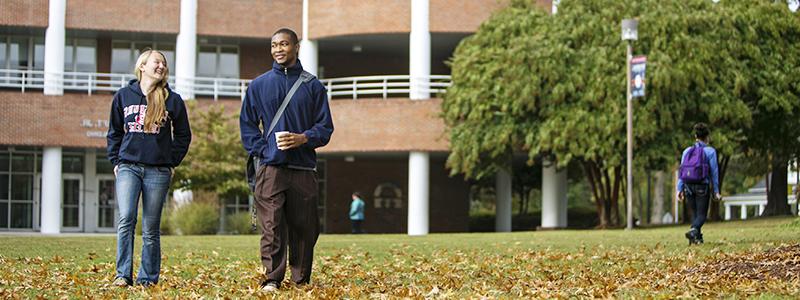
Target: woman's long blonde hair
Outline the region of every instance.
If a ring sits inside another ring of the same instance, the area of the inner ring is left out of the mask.
[[[162,125],[167,116],[165,103],[168,96],[168,92],[166,88],[169,75],[169,69],[167,65],[166,57],[160,51],[148,49],[140,54],[135,65],[134,74],[141,84],[142,76],[142,72],[139,68],[146,63],[150,56],[154,53],[161,55],[164,62],[164,75],[160,81],[156,82],[151,91],[141,91],[146,94],[147,104],[147,109],[144,124],[144,132],[156,132],[158,128]]]

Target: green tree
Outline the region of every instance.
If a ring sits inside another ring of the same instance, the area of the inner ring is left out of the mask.
[[[625,139],[625,44],[620,37],[620,20],[635,17],[639,19],[639,39],[635,44],[635,53],[648,54],[647,97],[635,100],[634,113],[636,166],[657,170],[675,166],[683,148],[691,141],[689,130],[694,122],[704,121],[715,128],[712,138],[724,161],[737,148],[744,129],[752,123],[751,109],[737,96],[734,88],[743,70],[739,61],[723,56],[728,49],[720,42],[731,27],[719,28],[725,7],[703,0],[679,1],[639,1],[632,3],[609,0],[587,1],[562,1],[557,15],[553,16],[537,9],[528,1],[519,0],[497,13],[480,27],[476,34],[462,41],[452,59],[453,83],[443,101],[443,116],[450,130],[451,152],[447,162],[452,171],[476,177],[486,176],[505,166],[509,156],[516,151],[526,151],[529,157],[552,155],[562,167],[575,160],[583,166],[597,209],[601,227],[620,225],[618,204],[624,189]]]
[[[245,172],[246,153],[241,146],[239,131],[234,121],[238,119],[238,114],[226,114],[224,105],[212,105],[204,110],[198,108],[195,101],[189,103],[189,110],[194,113],[192,120],[193,141],[190,150],[182,164],[176,170],[172,187],[213,192],[219,196],[247,195],[248,189],[244,176]]]
[[[740,98],[746,103],[753,113],[753,125],[744,130],[744,147],[748,156],[765,168],[755,168],[763,173],[767,172],[771,174],[768,184],[768,202],[763,215],[774,215],[791,214],[790,208],[787,202],[787,172],[788,162],[797,156],[800,149],[800,78],[796,75],[800,74],[800,16],[789,11],[783,1],[737,1],[730,4],[732,8],[726,17],[736,30],[735,34],[740,43],[732,43],[728,46],[733,49],[734,58],[742,63],[742,80],[735,88]]]

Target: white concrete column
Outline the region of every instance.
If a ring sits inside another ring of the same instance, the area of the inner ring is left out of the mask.
[[[194,99],[193,86],[193,82],[196,72],[196,61],[197,37],[196,30],[197,8],[197,0],[181,0],[180,13],[180,30],[176,42],[175,82],[176,84],[175,90],[185,99]]]
[[[42,170],[42,186],[41,233],[52,234],[56,234],[60,233],[61,225],[62,181],[62,151],[61,147],[46,147],[43,149]]]
[[[96,169],[97,154],[95,148],[88,148],[84,155],[84,205],[82,209],[84,210],[83,217],[84,215],[83,225],[85,232],[98,232],[98,207],[99,201],[98,188],[99,190]]]
[[[730,220],[731,218],[731,206],[726,204],[725,207],[725,220]]]
[[[63,81],[65,46],[65,28],[66,0],[49,0],[48,26],[45,33],[44,82],[44,95],[63,95]]]
[[[567,175],[565,170],[557,171],[556,163],[545,160],[542,171],[542,209],[541,228],[561,228],[566,227],[567,223],[566,216],[567,202],[566,191],[567,193],[566,183]]]
[[[502,169],[497,172],[495,179],[496,179],[495,185],[496,195],[496,209],[495,232],[512,232],[512,174],[507,170]]]
[[[431,37],[429,29],[429,0],[411,0],[411,29],[409,42],[410,48],[409,66],[410,82],[410,99],[414,100],[430,98],[429,85],[429,78],[431,74],[430,68],[431,62]]]
[[[302,39],[300,42],[300,49],[299,58],[303,66],[304,70],[318,77],[318,45],[317,41],[309,40],[309,0],[303,0],[302,29]]]
[[[301,62],[304,70],[318,77],[318,42],[310,40],[304,38],[300,42],[300,48],[299,59]]]
[[[747,219],[747,206],[745,205],[741,205],[740,208],[740,217],[742,220]]]
[[[426,235],[429,231],[429,153],[425,152],[409,152],[408,202],[408,235]]]

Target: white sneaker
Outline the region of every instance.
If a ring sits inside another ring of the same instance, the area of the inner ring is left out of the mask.
[[[263,292],[270,293],[274,293],[278,291],[278,287],[277,283],[273,282],[269,282],[262,286],[260,290]]]
[[[113,282],[112,285],[119,287],[125,287],[129,286],[129,285],[125,279],[121,277],[117,277]]]

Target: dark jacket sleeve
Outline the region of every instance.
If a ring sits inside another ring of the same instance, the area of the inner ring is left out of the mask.
[[[246,92],[244,100],[243,99],[240,115],[240,132],[243,145],[246,151],[251,155],[258,157],[262,157],[263,150],[266,146],[266,142],[259,127],[260,121],[260,114],[255,105],[259,100],[259,96],[257,92],[256,83],[249,86]]]
[[[119,163],[119,154],[123,137],[125,133],[123,109],[122,110],[121,96],[122,92],[120,89],[114,96],[111,107],[109,121],[109,127],[107,135],[107,156],[111,163],[115,166]]]
[[[308,139],[307,143],[303,146],[312,148],[316,148],[324,146],[328,143],[333,132],[334,128],[327,95],[325,88],[317,81],[315,81],[314,93],[315,101],[315,123],[313,127],[305,131],[304,133]]]
[[[185,103],[178,94],[174,94],[176,98],[175,97],[177,107],[175,110],[175,114],[172,121],[173,131],[173,139],[171,151],[172,157],[172,168],[177,167],[181,163],[188,151],[192,136]]]

